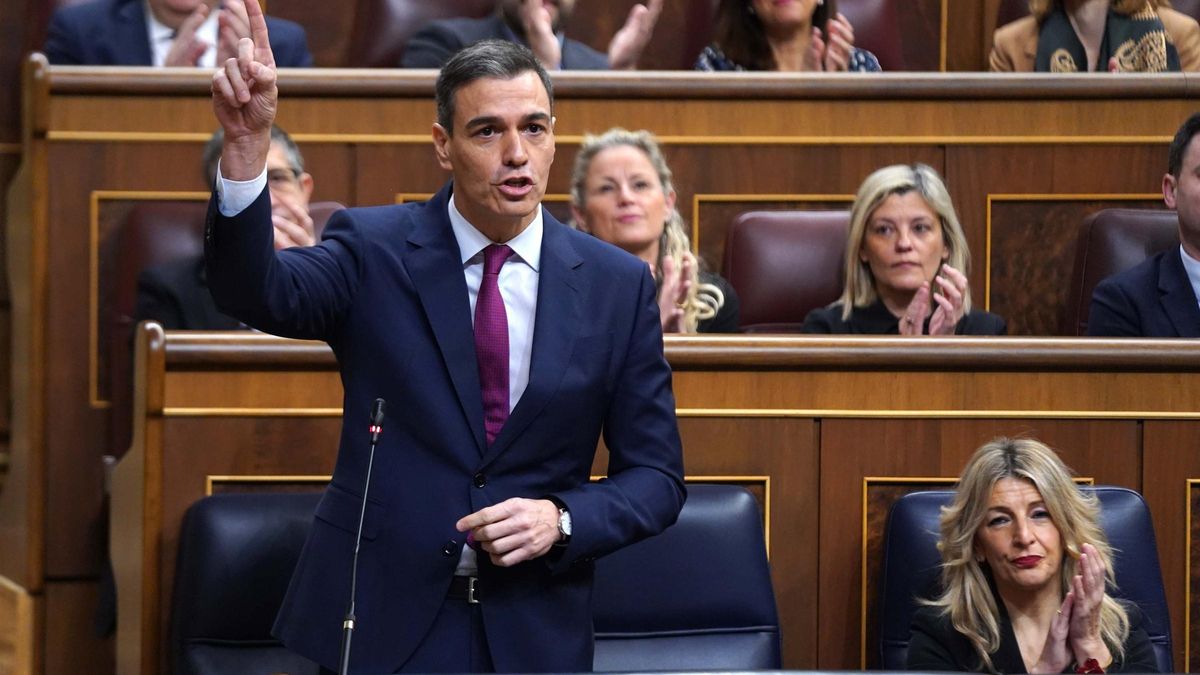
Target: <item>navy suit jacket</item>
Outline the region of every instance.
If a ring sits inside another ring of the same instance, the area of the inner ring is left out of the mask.
[[[562,225],[546,212],[529,384],[493,444],[486,444],[470,307],[461,258],[447,213],[451,184],[426,203],[342,210],[332,217],[318,246],[274,251],[267,191],[235,218],[221,217],[213,199],[206,236],[209,285],[221,309],[254,327],[279,335],[327,340],[338,358],[345,390],[343,430],[336,465],[274,629],[288,647],[334,669],[349,590],[352,550],[368,456],[367,425],[372,400],[385,397],[389,412],[376,454],[365,519],[358,581],[353,666],[358,672],[393,672],[414,652],[443,602],[466,538],[453,527],[458,518],[511,497],[554,497],[570,508],[574,530],[568,546],[511,568],[497,568],[481,553],[479,574],[487,595],[481,607],[493,662],[499,671],[590,671],[592,664],[591,584],[594,558],[663,529],[675,520],[685,495],[670,370],[663,354],[654,283],[645,264],[614,247]],[[590,483],[591,467],[601,434],[610,453],[606,479]]]
[[[1089,313],[1087,332],[1091,336],[1136,337],[1200,337],[1200,306],[1183,265],[1178,246],[1157,254],[1134,267],[1105,279],[1095,288]]]
[[[153,62],[143,0],[94,0],[86,3],[58,8],[52,17],[43,51],[51,64],[76,65],[152,66]],[[281,67],[312,67],[313,61],[308,49],[304,28],[293,22],[267,16],[271,45],[277,65]]]
[[[523,43],[507,25],[498,13],[484,18],[458,18],[432,21],[412,36],[407,43],[400,66],[406,68],[441,68],[454,53],[467,46],[486,39],[500,39]],[[565,38],[561,50],[561,69],[566,70],[609,70],[607,56],[580,42]]]

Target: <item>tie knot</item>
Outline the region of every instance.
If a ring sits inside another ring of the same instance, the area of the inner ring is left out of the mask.
[[[491,244],[484,249],[484,275],[497,275],[503,265],[514,252],[511,248],[506,245],[500,244]]]

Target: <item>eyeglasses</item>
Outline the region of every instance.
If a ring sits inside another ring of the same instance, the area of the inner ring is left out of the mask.
[[[276,189],[283,188],[292,188],[297,185],[301,172],[294,169],[270,169],[267,174],[267,178],[269,186]]]

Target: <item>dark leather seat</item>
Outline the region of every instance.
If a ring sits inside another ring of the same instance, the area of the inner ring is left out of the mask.
[[[596,632],[595,671],[623,671],[756,670],[780,668],[779,628],[758,503],[750,493],[738,486],[689,484],[688,497],[677,523],[662,533],[597,560],[594,593],[594,623]]]
[[[779,669],[780,665],[779,625],[757,501],[744,488],[728,485],[689,485],[689,496],[677,523],[657,537],[639,542],[597,561],[595,583],[596,671]],[[286,651],[269,633],[306,536],[320,494],[220,494],[200,500],[189,509],[182,528],[172,609],[171,658],[175,673],[190,675],[225,673],[316,673],[316,666]]]
[[[1078,235],[1075,262],[1067,297],[1060,320],[1060,332],[1065,335],[1086,335],[1091,302],[1094,289],[1103,279],[1135,266],[1154,254],[1179,245],[1178,220],[1174,211],[1139,209],[1105,209],[1088,216],[1083,222]]]
[[[110,454],[120,458],[128,448],[131,436],[132,358],[133,321],[137,298],[137,279],[143,269],[203,254],[203,231],[207,201],[146,201],[133,207],[111,240],[113,246],[102,251],[102,270],[100,310],[106,342],[99,346],[108,352],[108,377],[110,400]],[[310,202],[310,213],[318,240],[331,214],[345,207],[337,202]]]
[[[931,598],[937,590],[941,559],[937,547],[941,506],[951,503],[954,492],[947,490],[914,492],[897,500],[890,511],[886,527],[879,599],[880,633],[879,654],[882,669],[897,671],[905,669],[910,633],[911,619],[917,607],[916,598]],[[1081,488],[1098,496],[1102,508],[1101,524],[1114,550],[1114,572],[1118,589],[1114,595],[1136,604],[1145,617],[1144,625],[1154,646],[1161,672],[1173,672],[1170,623],[1152,523],[1147,505],[1139,493],[1122,487],[1101,486]]]
[[[317,674],[317,665],[287,650],[269,634],[316,510],[320,492],[295,494],[219,494],[200,500],[187,511],[181,531],[174,594],[172,600],[171,663],[175,675],[213,675],[231,673],[262,675],[285,672],[295,675]],[[330,625],[336,629],[339,617],[331,617]]]
[[[840,296],[843,283],[843,259],[849,223],[849,211],[753,211],[740,214],[730,226],[726,239],[723,272],[737,292],[740,300],[740,325],[744,332],[799,332],[809,311],[829,304]]]
[[[398,67],[409,38],[431,20],[458,17],[480,18],[494,11],[496,0],[441,0],[435,3],[428,0],[360,0],[357,4],[356,12],[346,57],[347,67]]]

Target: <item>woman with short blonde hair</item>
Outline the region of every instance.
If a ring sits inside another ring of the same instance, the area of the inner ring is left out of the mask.
[[[803,332],[921,335],[947,334],[992,335],[1006,333],[1005,321],[993,314],[972,310],[968,282],[970,251],[950,197],[938,173],[925,164],[887,166],[869,175],[860,186],[851,211],[844,262],[844,284],[841,297],[831,306],[814,310],[805,319]]]

